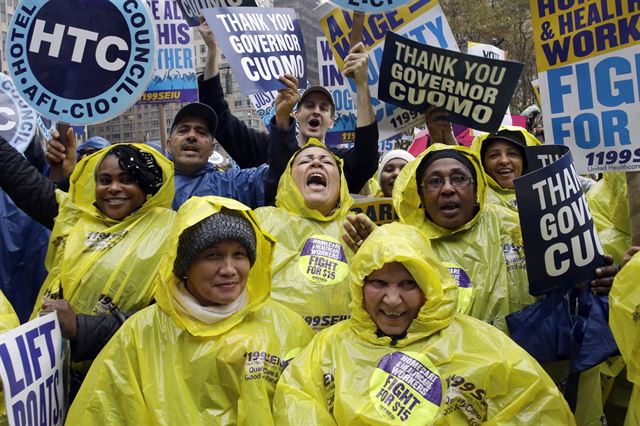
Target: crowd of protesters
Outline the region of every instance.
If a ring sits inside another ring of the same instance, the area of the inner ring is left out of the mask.
[[[477,136],[470,148],[457,144],[445,112],[431,108],[424,113],[431,140],[427,149],[416,157],[403,150],[393,150],[378,160],[378,131],[368,87],[368,53],[361,42],[351,48],[343,69],[355,82],[358,112],[353,149],[328,148],[323,142],[336,114],[333,98],[323,86],[311,86],[300,96],[296,77],[284,74],[269,132],[254,131],[232,114],[224,97],[219,74],[220,50],[205,22],[200,28],[208,50],[205,71],[198,81],[201,103],[188,104],[175,115],[164,154],[144,144],[112,144],[96,137],[76,148],[72,130],[65,145],[57,131],[47,143],[45,166],[42,151],[23,155],[0,139],[0,184],[3,202],[0,331],[7,331],[44,312],[57,312],[63,336],[71,342],[70,404],[66,424],[299,424],[608,424],[640,424],[640,337],[638,323],[640,248],[631,246],[626,186],[621,174],[605,174],[598,182],[582,181],[609,264],[597,268],[586,290],[611,301],[611,328],[622,356],[589,367],[580,379],[574,403],[567,404],[567,369],[537,360],[511,339],[506,317],[533,305],[523,251],[504,249],[523,246],[515,194],[513,181],[526,172],[525,147],[539,145],[544,138],[539,119],[530,121],[529,129],[506,125],[494,133]],[[399,221],[377,227],[365,214],[351,214],[354,193],[391,199]],[[216,139],[240,167],[221,172],[208,163]],[[28,268],[14,258],[31,261]]]

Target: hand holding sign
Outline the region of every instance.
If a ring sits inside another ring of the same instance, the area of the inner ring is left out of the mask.
[[[77,336],[77,317],[70,303],[66,300],[46,299],[42,306],[41,313],[47,313],[56,312],[63,337],[70,340],[75,340]]]
[[[48,177],[54,182],[58,182],[69,177],[76,166],[77,160],[75,132],[72,127],[66,127],[66,143],[61,140],[61,134],[57,131],[53,131],[51,135],[53,137],[47,143],[46,153],[45,156],[47,161],[51,166],[51,170]]]
[[[364,213],[355,214],[349,213],[343,222],[343,228],[345,232],[342,237],[343,240],[355,254],[366,238],[373,232],[376,227],[375,223]]]
[[[205,43],[206,47],[207,47],[206,60],[204,71],[203,79],[207,80],[216,76],[219,74],[219,67],[221,60],[221,53],[214,35],[205,19],[201,15],[200,19],[200,23],[198,30]]]
[[[276,116],[276,123],[280,128],[285,130],[289,128],[291,124],[290,121],[291,114],[295,106],[301,98],[298,89],[298,81],[296,77],[290,74],[286,74],[278,79],[285,84],[287,88],[279,90],[275,100]]]
[[[613,257],[605,254],[604,259],[607,265],[596,268],[595,272],[596,278],[590,282],[590,287],[593,294],[609,294],[614,278],[618,271],[618,267],[613,264]]]
[[[502,61],[474,56],[426,45],[398,35],[389,31],[386,36],[382,60],[380,66],[379,99],[413,111],[422,112],[430,105],[445,109],[450,113],[451,121],[482,131],[495,132],[502,121],[523,68],[523,64],[518,62]]]
[[[597,275],[593,288],[597,291],[603,291],[604,283],[598,279],[606,278],[608,271],[602,248],[568,148],[561,146],[544,146],[526,147],[527,161],[530,170],[540,163],[549,165],[533,171],[514,180],[525,252],[530,294],[537,296],[552,290],[565,290],[571,288],[574,284],[593,279]],[[557,155],[558,148],[567,152],[557,161],[550,163]],[[597,267],[601,269],[600,274],[595,273]]]
[[[367,80],[368,78],[368,53],[363,43],[359,42],[350,49],[349,53],[345,58],[343,72],[345,76],[355,79],[357,89],[363,88],[368,90]]]
[[[424,111],[425,123],[429,132],[430,142],[433,143],[441,143],[451,145],[457,145],[457,142],[453,133],[453,129],[451,124],[448,120],[448,112],[431,105]]]

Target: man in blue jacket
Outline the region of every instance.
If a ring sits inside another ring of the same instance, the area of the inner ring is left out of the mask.
[[[289,156],[277,155],[278,164],[274,161],[257,167],[242,169],[231,169],[227,171],[218,171],[208,160],[214,150],[214,136],[218,122],[216,114],[209,106],[199,103],[191,103],[182,108],[176,115],[172,124],[168,141],[168,152],[175,166],[175,194],[172,208],[176,210],[192,196],[216,195],[235,199],[253,208],[271,204],[274,200],[279,178],[286,166]],[[287,151],[292,149],[275,144],[270,148],[274,151],[280,149]]]

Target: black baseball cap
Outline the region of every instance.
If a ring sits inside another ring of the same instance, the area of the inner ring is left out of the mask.
[[[324,95],[328,98],[330,103],[332,107],[332,111],[334,114],[336,109],[334,102],[333,97],[329,91],[323,86],[315,85],[316,86],[311,86],[306,89],[302,95],[298,103],[298,109],[303,102],[305,98],[309,95],[313,93],[320,93]]]
[[[202,103],[190,103],[180,109],[174,118],[170,131],[170,134],[177,124],[186,117],[193,116],[202,118],[208,125],[211,135],[215,135],[216,129],[217,129],[218,119],[217,115],[211,107]]]
[[[492,142],[501,140],[512,143],[521,153],[522,156],[525,157],[525,149],[527,145],[525,137],[521,131],[513,130],[501,129],[496,133],[489,135],[484,141],[482,145],[481,152],[481,157],[484,158],[484,154],[487,148]]]

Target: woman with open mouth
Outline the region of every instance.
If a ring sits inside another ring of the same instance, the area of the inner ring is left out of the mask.
[[[450,269],[467,298],[461,302],[460,311],[494,325],[503,331],[507,331],[505,316],[529,305],[534,300],[528,293],[528,282],[518,218],[514,212],[504,207],[485,202],[486,180],[478,154],[464,147],[434,144],[403,169],[396,180],[393,198],[394,207],[402,223],[414,225],[429,237],[435,253]],[[370,225],[363,227],[357,221],[345,223],[350,238],[346,240],[353,250],[366,234],[365,228],[372,229]],[[362,215],[358,215],[358,221],[363,220]]]
[[[315,335],[312,341],[288,366],[277,385],[274,401],[275,423],[279,425],[382,425],[541,424],[575,424],[572,414],[557,387],[536,361],[508,337],[489,325],[456,311],[458,293],[455,282],[433,252],[426,236],[407,225],[393,223],[376,228],[362,245],[352,261],[350,276],[352,318]]]
[[[77,425],[135,424],[140,425],[192,425],[271,424],[271,403],[277,380],[291,358],[309,342],[314,333],[299,316],[269,298],[271,278],[270,264],[274,241],[260,229],[251,209],[234,200],[210,196],[192,198],[179,208],[170,238],[170,247],[162,257],[162,266],[155,279],[157,303],[139,312],[124,323],[95,361],[69,412],[67,423]]]
[[[342,170],[342,161],[336,157],[317,139],[313,138],[292,157],[280,180],[276,198],[276,207],[265,207],[255,210],[261,226],[277,240],[272,268],[273,276],[272,297],[302,316],[314,330],[321,330],[350,316],[347,279],[349,256],[341,242],[341,224],[353,203]]]

